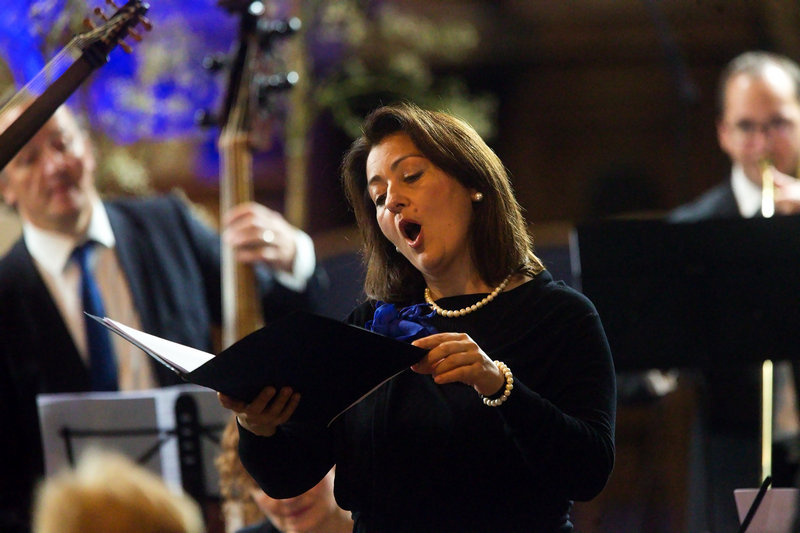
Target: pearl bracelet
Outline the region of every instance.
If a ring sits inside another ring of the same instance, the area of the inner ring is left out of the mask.
[[[484,405],[491,407],[497,407],[507,400],[513,388],[513,384],[514,380],[512,372],[506,364],[498,360],[493,361],[500,371],[504,376],[505,380],[505,386],[501,396],[493,399],[483,395],[480,395]]]

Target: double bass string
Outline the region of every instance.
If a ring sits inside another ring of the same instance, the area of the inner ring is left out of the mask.
[[[47,64],[0,109],[0,121],[11,109],[19,108],[25,103],[38,97],[78,60],[86,49],[96,42],[105,38],[121,25],[125,23],[124,18],[119,18],[103,26],[73,37],[66,46],[59,51]]]
[[[137,41],[141,38],[129,28],[141,22],[148,31],[152,25],[143,17],[149,6],[138,0],[129,0],[109,19],[102,17],[108,23],[96,28],[87,19],[86,23],[92,30],[75,37],[45,65],[41,72],[16,93],[0,111],[0,120],[7,125],[0,133],[0,171],[6,165],[54,112],[94,70],[106,63],[111,50],[118,45],[127,51],[131,48],[122,41],[129,34]]]
[[[23,104],[39,96],[73,64],[82,51],[80,39],[75,38],[64,48],[57,53],[36,76],[35,76],[6,103],[0,111],[0,121],[12,109],[22,108]]]

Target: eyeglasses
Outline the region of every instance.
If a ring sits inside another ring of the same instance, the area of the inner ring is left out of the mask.
[[[728,125],[732,130],[740,141],[749,142],[753,140],[758,133],[762,133],[766,137],[775,135],[780,136],[784,136],[788,135],[794,131],[795,125],[793,121],[782,117],[778,117],[763,123],[744,119]]]

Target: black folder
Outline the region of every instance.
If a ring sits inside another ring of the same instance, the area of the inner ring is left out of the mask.
[[[771,218],[711,220],[691,223],[672,223],[662,220],[608,220],[577,226],[571,238],[573,273],[583,293],[593,301],[602,319],[618,370],[679,367],[697,367],[797,358],[800,344],[800,216],[783,216]]]
[[[339,415],[392,377],[419,361],[428,351],[403,342],[323,316],[297,311],[277,320],[239,340],[216,356],[143,333],[108,319],[94,318],[174,371],[185,380],[248,402],[254,399],[263,388],[269,385],[279,388],[289,386],[301,394],[301,400],[291,420],[330,424]],[[180,364],[174,356],[179,353],[186,356]]]

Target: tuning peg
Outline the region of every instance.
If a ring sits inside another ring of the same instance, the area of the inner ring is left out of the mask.
[[[296,16],[286,20],[278,19],[266,19],[262,18],[258,20],[256,27],[256,31],[259,37],[259,42],[262,47],[269,45],[274,38],[290,36],[300,30],[302,26],[301,20]]]
[[[89,18],[84,18],[83,23],[84,27],[89,30],[94,30],[96,26],[94,24]]]
[[[202,61],[202,67],[207,70],[214,72],[220,71],[228,65],[229,61],[227,56],[223,54],[212,54],[204,57]]]
[[[142,40],[142,36],[132,28],[129,28],[127,31],[128,36],[129,36],[137,42],[141,42]]]
[[[96,7],[93,11],[96,16],[100,17],[103,21],[108,22],[109,20],[105,14],[100,7]]]
[[[152,23],[143,14],[137,13],[135,15],[142,27],[147,31],[152,31]],[[95,7],[93,11],[94,14],[99,17],[105,22],[109,22],[109,18],[100,7]],[[115,8],[118,12],[120,9],[114,0],[106,0],[106,3]],[[84,25],[91,29],[95,28],[91,20],[85,18]],[[144,5],[145,11],[149,6],[145,3]],[[138,42],[138,38],[134,37]]]
[[[132,50],[131,46],[129,45],[124,41],[120,40],[118,44],[123,50],[125,52],[131,54]]]
[[[294,71],[283,74],[260,75],[255,80],[256,85],[261,89],[270,92],[278,91],[288,89],[295,85],[299,79],[299,75]]]
[[[259,75],[254,80],[257,93],[257,102],[260,107],[264,107],[268,105],[268,98],[270,94],[280,91],[286,90],[294,86],[299,80],[299,76],[296,72],[292,71],[285,74]]]
[[[151,21],[146,17],[142,15],[140,15],[136,18],[138,18],[139,22],[143,28],[147,31],[151,31],[153,26],[152,25]]]
[[[232,13],[237,12],[247,11],[252,13],[262,8],[265,9],[262,2],[259,0],[218,0],[217,4],[221,7],[225,8]]]
[[[194,115],[194,120],[195,124],[201,127],[207,127],[214,126],[218,124],[218,118],[214,116],[211,112],[205,109],[201,109],[196,111]]]
[[[247,12],[252,15],[257,17],[263,15],[266,11],[266,7],[261,0],[255,0],[248,3]]]

